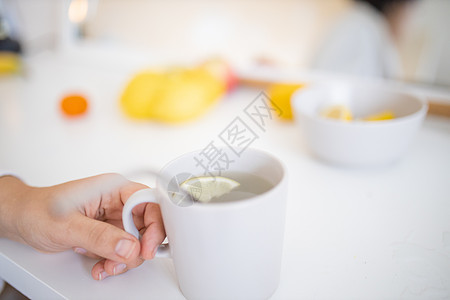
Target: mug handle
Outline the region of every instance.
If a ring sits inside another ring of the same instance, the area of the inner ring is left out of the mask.
[[[131,195],[125,204],[122,213],[122,220],[125,231],[133,235],[140,240],[140,235],[134,223],[132,213],[132,209],[137,205],[143,203],[154,203],[158,204],[154,190],[147,188],[138,191]],[[155,257],[171,258],[169,244],[163,244],[158,247]]]

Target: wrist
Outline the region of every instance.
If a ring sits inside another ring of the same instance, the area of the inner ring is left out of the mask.
[[[21,222],[21,213],[24,208],[25,204],[26,195],[30,192],[31,188],[19,179],[10,175],[0,177],[0,237],[5,237],[13,240],[20,241],[22,240],[18,226]]]

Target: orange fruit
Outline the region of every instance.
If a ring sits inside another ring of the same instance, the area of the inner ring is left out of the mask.
[[[78,94],[69,94],[64,97],[61,101],[61,108],[63,113],[67,116],[77,116],[85,114],[88,108],[88,102],[86,98],[82,95]]]

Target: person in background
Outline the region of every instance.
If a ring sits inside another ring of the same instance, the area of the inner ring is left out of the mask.
[[[321,70],[361,76],[392,78],[401,78],[403,73],[399,55],[395,42],[399,35],[403,23],[408,13],[408,8],[414,0],[355,0],[350,8],[331,28],[312,61],[311,68]]]
[[[92,277],[97,280],[102,280],[108,276],[120,274],[143,263],[143,261],[154,257],[158,247],[163,241],[165,237],[165,232],[160,211],[159,205],[149,203],[139,205],[133,209],[134,221],[142,236],[140,241],[122,229],[122,211],[124,204],[133,193],[147,187],[141,184],[127,180],[123,176],[116,174],[104,174],[48,187],[30,187],[15,176],[0,176],[0,238],[7,238],[30,246],[42,252],[59,252],[72,249],[77,253],[102,260],[94,265],[91,272]]]

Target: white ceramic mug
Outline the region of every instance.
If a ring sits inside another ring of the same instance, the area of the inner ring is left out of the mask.
[[[180,288],[185,297],[191,299],[267,299],[275,292],[279,282],[284,231],[287,184],[286,171],[281,162],[271,155],[255,149],[246,149],[235,161],[229,164],[227,171],[250,173],[261,177],[274,185],[269,191],[246,199],[227,202],[207,203],[193,202],[181,205],[169,197],[170,184],[167,179],[176,178],[181,174],[192,174],[196,176],[203,176],[202,170],[196,164],[194,158],[199,155],[199,151],[187,154],[174,160],[161,170],[154,189],[145,189],[137,192],[128,199],[123,210],[123,221],[125,230],[136,236],[140,236],[132,220],[132,207],[145,202],[154,202],[160,205],[164,224],[170,247],[161,246],[157,253],[157,257],[172,257]]]

